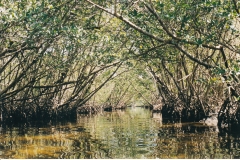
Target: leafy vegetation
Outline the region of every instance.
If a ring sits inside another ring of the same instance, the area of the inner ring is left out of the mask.
[[[197,1],[191,2],[187,0],[169,0],[165,1],[157,0],[138,0],[134,1],[128,0],[97,1],[93,0],[75,1],[71,0],[63,1],[50,0],[46,1],[25,0],[21,1],[13,1],[3,0],[0,4],[0,30],[1,34],[0,57],[0,98],[2,121],[9,122],[21,120],[36,120],[43,119],[75,117],[77,109],[85,104],[119,107],[140,103],[146,105],[153,105],[161,103],[161,109],[164,116],[190,121],[200,120],[216,110],[218,110],[219,126],[229,123],[236,124],[240,123],[239,104],[239,65],[240,41],[239,3],[235,0],[229,1],[213,0]]]

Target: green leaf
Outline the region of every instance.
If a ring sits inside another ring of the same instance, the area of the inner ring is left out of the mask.
[[[137,16],[138,12],[134,9],[133,14],[135,16]]]
[[[198,37],[197,41],[196,41],[198,45],[200,45],[204,42],[199,38]]]

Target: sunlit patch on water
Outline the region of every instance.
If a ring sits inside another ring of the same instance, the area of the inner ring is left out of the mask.
[[[93,116],[87,115],[79,115],[77,123],[68,123],[54,126],[50,126],[43,128],[25,128],[24,131],[18,128],[6,129],[2,129],[0,135],[0,158],[62,158],[72,159],[93,158],[199,158],[240,158],[240,137],[237,135],[231,135],[219,133],[217,126],[209,126],[204,123],[195,122],[189,123],[162,123],[162,117],[160,113],[152,113],[147,109],[137,108],[129,108],[125,111],[107,112]]]

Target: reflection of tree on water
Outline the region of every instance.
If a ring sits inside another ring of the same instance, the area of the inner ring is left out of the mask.
[[[160,113],[154,113],[153,111],[152,116],[153,120],[160,124],[161,126],[162,124],[162,114]]]
[[[21,131],[20,132],[21,128],[13,128],[4,131],[10,136],[5,137],[1,137],[0,142],[2,149],[0,146],[1,153],[0,158],[61,158],[89,158],[87,159],[94,158],[103,158],[101,157],[109,158],[107,149],[99,147],[102,143],[97,140],[93,139],[89,132],[86,132],[84,128],[80,126],[75,127],[71,126],[62,126],[56,127],[53,133],[51,128],[34,128],[26,130],[26,129]]]
[[[193,123],[184,123],[166,124],[162,124],[161,118],[161,113],[154,113],[150,116],[152,117],[151,122],[142,122],[141,119],[141,113],[138,109],[136,110],[132,109],[130,114],[127,112],[123,112],[119,119],[119,113],[115,112],[104,115],[106,122],[111,117],[111,121],[114,123],[111,129],[101,130],[102,134],[112,138],[112,140],[101,138],[99,138],[104,140],[102,141],[109,149],[113,158],[117,158],[121,157],[123,158],[132,157],[136,157],[141,158],[142,156],[156,158],[210,158],[227,158],[231,156],[223,148],[218,149],[217,146],[219,146],[218,132],[218,128],[215,126],[209,126],[205,123],[201,123],[197,122]],[[150,130],[151,126],[157,129],[158,127],[158,132]],[[131,121],[127,122],[129,118]]]
[[[119,111],[108,113],[104,113],[103,117],[97,115],[91,120],[97,122],[96,127],[92,127],[91,134],[101,141],[109,150],[111,157],[115,158],[119,158],[119,156],[122,158],[129,158],[134,157],[141,158],[142,155],[152,151],[151,144],[155,141],[153,141],[155,134],[153,133],[157,131],[154,126],[151,130],[149,127],[154,125],[152,120],[146,117],[150,117],[150,111],[142,109],[137,108],[133,108],[126,111]],[[82,121],[88,121],[82,119]]]
[[[85,158],[89,159],[96,158],[180,158],[239,158],[240,153],[239,148],[240,144],[238,135],[228,135],[218,130],[217,126],[209,126],[202,122],[184,123],[162,123],[162,118],[161,113],[152,113],[148,110],[138,107],[133,108],[129,108],[125,111],[105,112],[101,114],[91,115],[79,115],[78,123],[64,123],[53,126],[44,127],[26,128],[20,132],[21,128],[3,129],[0,135],[0,158],[56,158],[79,159]]]
[[[229,134],[225,133],[227,132],[222,132],[220,131],[218,135],[219,141],[219,146],[218,146],[219,148],[227,150],[227,152],[230,156],[229,158],[239,159],[240,157],[240,137],[239,133]]]
[[[174,124],[164,125],[159,131],[158,147],[157,150],[159,150],[156,156],[159,158],[168,158],[172,157],[181,158],[196,158],[200,159],[205,158],[239,158],[240,153],[239,148],[239,142],[237,134],[231,136],[227,135],[221,135],[216,126],[211,126],[201,125],[201,123],[183,123],[180,125]]]

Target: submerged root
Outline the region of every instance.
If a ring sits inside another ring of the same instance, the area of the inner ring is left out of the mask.
[[[77,109],[77,113],[82,114],[94,114],[100,112],[102,110],[102,106],[97,106],[86,105],[82,106]]]
[[[125,105],[111,106],[113,105],[108,105],[103,107],[104,109],[104,111],[108,111],[121,110],[126,108],[126,106]]]
[[[182,101],[176,100],[172,100],[170,101],[169,101],[162,106],[162,110],[161,110],[163,117],[163,119],[167,119],[171,121],[172,122],[182,121],[181,120],[182,115],[181,112],[182,114],[182,109],[184,108],[182,103],[180,102]]]
[[[228,130],[235,131],[233,130],[239,131],[240,123],[240,102],[238,101],[233,102],[228,99],[230,98],[227,98],[222,105],[222,106],[218,114],[218,127],[222,129],[226,129]]]
[[[163,119],[167,119],[173,122],[179,121],[184,122],[198,122],[204,118],[206,118],[206,114],[203,106],[201,106],[202,104],[197,101],[195,103],[189,104],[180,100],[181,99],[176,99],[174,100],[170,100],[163,105],[161,106],[161,110],[163,117]]]

